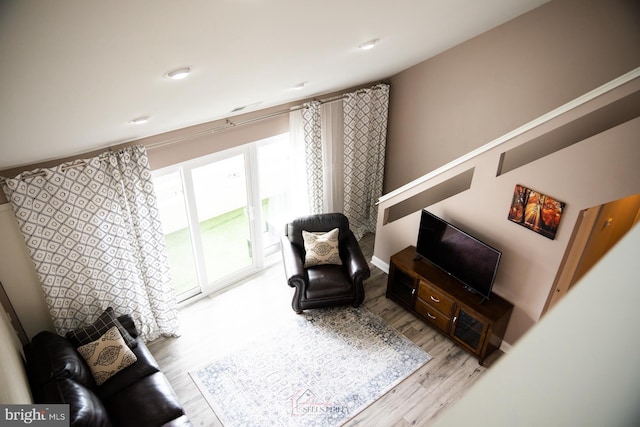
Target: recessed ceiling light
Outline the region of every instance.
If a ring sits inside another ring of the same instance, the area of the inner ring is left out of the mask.
[[[306,82],[302,82],[291,87],[291,89],[295,90],[299,90],[304,88],[308,83],[308,82],[304,81]]]
[[[130,121],[131,124],[144,124],[148,122],[150,118],[149,116],[140,116],[142,117],[138,117],[131,120]]]
[[[358,47],[363,50],[368,50],[373,48],[379,41],[380,40],[376,38],[365,42],[359,45]]]
[[[179,80],[184,78],[188,76],[191,71],[191,67],[184,67],[182,68],[176,69],[168,72],[166,75],[168,77],[175,80]]]

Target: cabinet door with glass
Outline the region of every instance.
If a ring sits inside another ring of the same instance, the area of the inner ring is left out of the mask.
[[[459,306],[455,312],[451,333],[451,336],[455,341],[464,346],[476,354],[481,354],[489,326],[488,322],[463,306]]]
[[[410,309],[414,309],[418,282],[412,275],[392,264],[388,280],[387,292],[386,296],[405,306]]]

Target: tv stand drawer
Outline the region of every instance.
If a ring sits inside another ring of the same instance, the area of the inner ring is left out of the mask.
[[[423,319],[427,320],[445,333],[449,333],[450,325],[451,318],[441,313],[436,309],[432,306],[428,304],[420,298],[416,299],[415,309],[419,314],[423,316]]]
[[[454,305],[454,301],[447,296],[441,291],[428,282],[421,280],[419,286],[418,293],[418,297],[425,301],[432,306],[449,317],[453,314]]]

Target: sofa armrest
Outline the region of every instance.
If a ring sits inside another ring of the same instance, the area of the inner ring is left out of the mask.
[[[62,378],[44,385],[44,397],[42,403],[56,403],[69,405],[69,414],[70,418],[67,425],[74,427],[112,427],[109,415],[106,408],[96,394],[87,388],[69,378]]]
[[[27,356],[27,365],[35,387],[41,387],[46,384],[64,378],[71,379],[90,389],[95,390],[97,386],[87,364],[77,351],[74,345],[61,336],[49,331],[42,331],[33,337],[30,344],[25,348]]]
[[[289,240],[288,236],[285,235],[281,237],[281,242],[283,261],[287,282],[292,288],[297,286],[302,287],[306,282],[306,274],[304,269],[303,260],[298,250],[293,243]]]

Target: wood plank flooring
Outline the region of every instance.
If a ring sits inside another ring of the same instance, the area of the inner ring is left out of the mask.
[[[290,307],[292,291],[287,285],[281,263],[277,263],[259,274],[218,295],[205,297],[180,308],[181,338],[161,338],[149,344],[149,348],[173,386],[194,426],[222,426],[218,419],[189,376],[188,372],[238,348],[246,345],[271,328],[277,328],[278,324],[296,315]],[[468,388],[480,378],[487,368],[479,365],[478,361],[432,328],[385,297],[387,274],[371,265],[372,276],[365,283],[365,306],[429,353],[433,359],[344,425],[347,426],[426,426],[446,408],[456,402]],[[371,259],[373,248],[373,235],[362,238],[361,245],[367,259]],[[484,365],[490,365],[497,357],[491,357]]]

